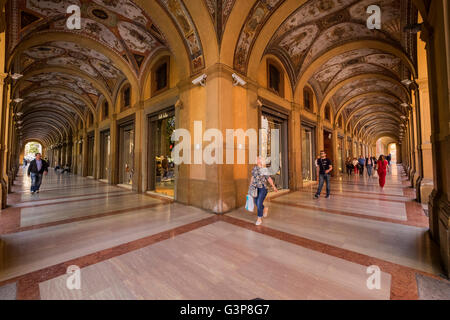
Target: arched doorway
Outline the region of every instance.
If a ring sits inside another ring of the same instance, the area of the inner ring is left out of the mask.
[[[28,142],[25,146],[24,151],[24,155],[22,161],[24,160],[28,160],[26,161],[29,162],[35,158],[35,154],[38,153],[42,153],[42,146],[40,143],[32,141],[33,142]]]
[[[391,143],[388,147],[388,156],[390,153],[391,157],[391,163],[396,163],[397,161],[397,144],[395,143]]]

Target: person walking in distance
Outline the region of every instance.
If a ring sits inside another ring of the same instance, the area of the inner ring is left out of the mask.
[[[363,176],[364,173],[365,159],[361,154],[358,160],[358,167],[360,176]]]
[[[357,174],[359,170],[358,167],[358,160],[355,158],[353,158],[352,165],[353,163],[354,172],[355,176]]]
[[[381,155],[378,161],[377,166],[377,170],[379,178],[379,184],[381,188],[383,188],[385,184],[386,173],[388,166],[388,161],[386,160],[385,159],[383,155]]]
[[[352,174],[352,172],[354,168],[352,161],[350,157],[348,157],[346,161],[346,167],[347,175],[350,177]]]
[[[333,169],[331,160],[326,157],[326,153],[322,150],[320,153],[320,157],[316,162],[316,168],[317,174],[319,181],[319,185],[316,193],[314,197],[317,199],[320,195],[321,194],[324,182],[326,182],[326,198],[330,198],[330,173]]]
[[[372,173],[374,165],[373,157],[370,154],[366,159],[365,163],[367,170],[368,177],[370,178],[372,177]]]
[[[27,172],[28,176],[31,176],[31,194],[38,193],[39,193],[40,186],[42,182],[43,175],[47,175],[48,173],[48,165],[46,161],[41,158],[41,154],[40,153],[36,153],[36,159],[32,160],[28,168]]]

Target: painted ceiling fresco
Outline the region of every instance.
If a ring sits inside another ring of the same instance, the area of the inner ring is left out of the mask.
[[[279,58],[287,71],[293,91],[300,79],[312,87],[321,106],[326,96],[334,112],[341,111],[345,119],[353,114],[352,125],[371,111],[367,106],[374,106],[387,112],[402,114],[401,102],[408,102],[410,98],[401,81],[411,76],[408,64],[386,48],[391,47],[399,50],[414,63],[414,36],[402,31],[405,25],[417,18],[417,11],[411,10],[411,0],[315,0],[299,1],[298,7],[289,12],[283,12],[293,3],[286,0],[251,0],[252,5],[240,27],[234,50],[233,68],[239,73],[246,74],[252,50],[262,30],[280,12],[286,19],[279,25],[271,26],[274,31],[272,37],[262,40],[267,42],[264,54],[272,54]],[[104,93],[113,100],[119,86],[131,74],[139,81],[152,58],[161,49],[170,50],[165,37],[152,20],[149,13],[143,10],[131,0],[11,0],[7,4],[8,16],[8,53],[15,53],[13,64],[14,72],[24,73],[24,77],[16,83],[17,94],[26,100],[22,103],[23,110],[30,110],[34,107],[56,105],[67,117],[78,119],[84,117],[103,100]],[[203,25],[201,21],[194,21],[186,5],[188,0],[153,0],[161,7],[180,35],[191,63],[191,74],[197,74],[205,68],[205,57],[198,31]],[[236,0],[203,0],[201,10],[210,15],[220,47],[226,27],[235,8]],[[367,48],[340,50],[313,70],[314,62],[325,53],[348,43],[363,40],[375,40],[386,45],[375,49]],[[369,30],[366,25],[368,5],[380,5],[382,13],[382,30]],[[82,30],[69,30],[66,25],[67,17],[66,8],[73,4],[81,6]],[[45,37],[47,33],[53,35],[17,53],[13,50],[22,42],[40,35]],[[342,106],[349,101],[353,101],[342,110]],[[306,73],[309,79],[302,79]],[[359,126],[366,126],[364,121]]]
[[[331,48],[346,42],[363,39],[378,39],[393,43],[398,43],[401,37],[400,21],[401,15],[400,5],[402,1],[396,0],[369,1],[339,0],[322,0],[318,1],[310,0],[288,17],[275,33],[268,46],[267,51],[279,54],[288,63],[293,76],[297,76],[316,58]],[[367,7],[373,4],[380,6],[382,13],[382,30],[371,30],[367,28],[366,21],[369,16],[366,12]]]
[[[21,42],[39,35],[52,34],[49,40],[28,48],[15,55],[14,69],[25,76],[17,82],[15,93],[24,100],[21,104],[22,110],[39,107],[48,101],[53,101],[52,106],[60,108],[68,118],[83,119],[97,104],[105,93],[112,98],[118,87],[126,78],[125,73],[117,68],[117,61],[121,60],[138,79],[142,77],[143,71],[155,53],[162,48],[168,48],[164,36],[148,15],[131,0],[16,0],[8,2],[8,50],[11,54]],[[66,24],[68,15],[66,11],[69,5],[78,5],[81,10],[81,30],[69,30]],[[88,46],[77,41],[82,38],[95,41],[96,45]],[[72,37],[58,37],[52,36],[70,34]],[[45,90],[50,88],[59,88],[59,90]],[[66,109],[72,107],[73,113]]]
[[[312,63],[328,51],[350,42],[365,40],[375,40],[400,49],[409,57],[415,56],[410,49],[411,36],[402,31],[404,26],[415,19],[408,14],[407,8],[412,4],[407,0],[382,0],[378,1],[366,0],[323,0],[317,1],[311,0],[305,2],[283,22],[267,45],[266,52],[277,56],[285,66],[294,89],[298,80]],[[365,48],[344,52],[331,58],[320,66],[307,81],[314,90],[320,105],[327,93],[345,81],[352,81],[339,89],[329,101],[336,111],[353,98],[360,96],[342,111],[345,118],[356,112],[355,116],[352,120],[353,125],[363,114],[358,114],[357,110],[366,106],[392,106],[386,110],[402,112],[400,104],[410,99],[400,80],[410,77],[409,69],[399,57],[379,49]],[[382,18],[381,30],[372,30],[367,27],[367,7],[375,4],[381,8]],[[382,80],[375,76],[390,77],[392,81]],[[375,97],[369,93],[384,93]],[[375,109],[366,109],[366,112],[374,112]]]
[[[276,10],[285,0],[258,0],[251,10],[243,26],[236,46],[234,60],[234,68],[245,75],[250,53],[256,39],[265,23]]]
[[[222,38],[229,15],[230,15],[236,0],[204,0],[214,25],[219,45],[221,44]]]
[[[164,37],[145,12],[129,0],[17,0],[11,2],[13,16],[10,17],[11,37],[9,47],[11,51],[22,39],[38,33],[47,32],[62,32],[75,33],[93,39],[114,52],[127,62],[138,76],[148,60],[158,49],[167,47]],[[78,5],[81,9],[81,30],[69,30],[66,25],[67,20],[66,9],[69,5]]]

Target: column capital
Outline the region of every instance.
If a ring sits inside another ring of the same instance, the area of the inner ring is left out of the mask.
[[[9,73],[0,73],[0,85],[3,85],[7,83],[6,78],[7,80],[8,74]]]

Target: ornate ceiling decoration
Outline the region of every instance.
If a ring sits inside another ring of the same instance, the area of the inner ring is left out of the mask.
[[[214,25],[219,45],[220,47],[222,40],[222,38],[229,15],[230,15],[236,1],[237,0],[204,0]]]
[[[234,68],[245,75],[249,57],[254,44],[263,26],[270,17],[285,0],[257,0],[247,17],[241,30],[239,38],[236,47],[234,57]]]
[[[28,115],[38,109],[51,120],[50,106],[73,121],[84,121],[90,111],[96,116],[95,108],[104,95],[112,100],[119,86],[126,78],[125,73],[117,68],[118,62],[128,67],[128,75],[133,74],[138,79],[142,77],[143,71],[155,53],[164,48],[168,49],[165,38],[147,14],[131,0],[16,0],[8,2],[8,52],[15,55],[12,64],[13,71],[21,73],[25,76],[15,83],[13,95],[24,99],[17,108],[23,111],[23,119],[29,119]],[[81,30],[69,30],[66,24],[68,15],[66,11],[69,5],[78,5],[81,10]],[[26,41],[31,41],[37,37],[44,40],[46,34],[51,35],[47,39],[26,48],[18,53],[15,49]],[[52,120],[55,126],[63,125],[70,130],[73,126],[67,126],[67,122],[56,122]],[[98,45],[86,46],[81,40],[95,41]],[[50,134],[53,128],[44,126],[42,130]]]
[[[78,34],[95,40],[114,52],[127,62],[138,77],[149,59],[159,48],[167,48],[164,37],[145,12],[129,0],[61,0],[57,1],[51,0],[17,0],[11,2],[10,31],[10,40],[9,47],[10,51],[22,40],[38,33],[51,32],[64,32]],[[81,9],[81,30],[69,30],[66,25],[67,19],[66,9],[70,5],[78,5]]]
[[[362,46],[358,49],[343,52],[331,57],[317,68],[309,79],[305,79],[314,90],[319,104],[323,107],[324,103],[329,103],[338,112],[346,117],[352,116],[353,126],[363,114],[355,115],[355,111],[366,106],[373,106],[372,113],[381,106],[388,106],[402,112],[401,102],[409,102],[410,98],[406,89],[400,81],[411,76],[409,68],[401,58],[381,48],[395,48],[410,57],[414,54],[409,50],[415,46],[411,44],[411,35],[403,32],[403,27],[414,19],[411,15],[412,11],[407,9],[411,7],[410,0],[381,0],[377,1],[367,0],[310,0],[289,15],[274,34],[264,53],[276,55],[283,63],[291,80],[292,87],[296,88],[298,81],[316,60],[334,48],[338,52],[338,48],[345,44],[373,40],[381,44],[379,49],[373,49]],[[381,8],[382,25],[380,30],[372,30],[367,27],[367,7],[375,4]],[[246,70],[245,63],[242,70]]]
[[[205,64],[202,44],[195,25],[191,17],[182,0],[157,0],[158,2],[169,15],[175,24],[180,34],[189,53],[191,64],[192,72],[196,73],[204,68]]]

